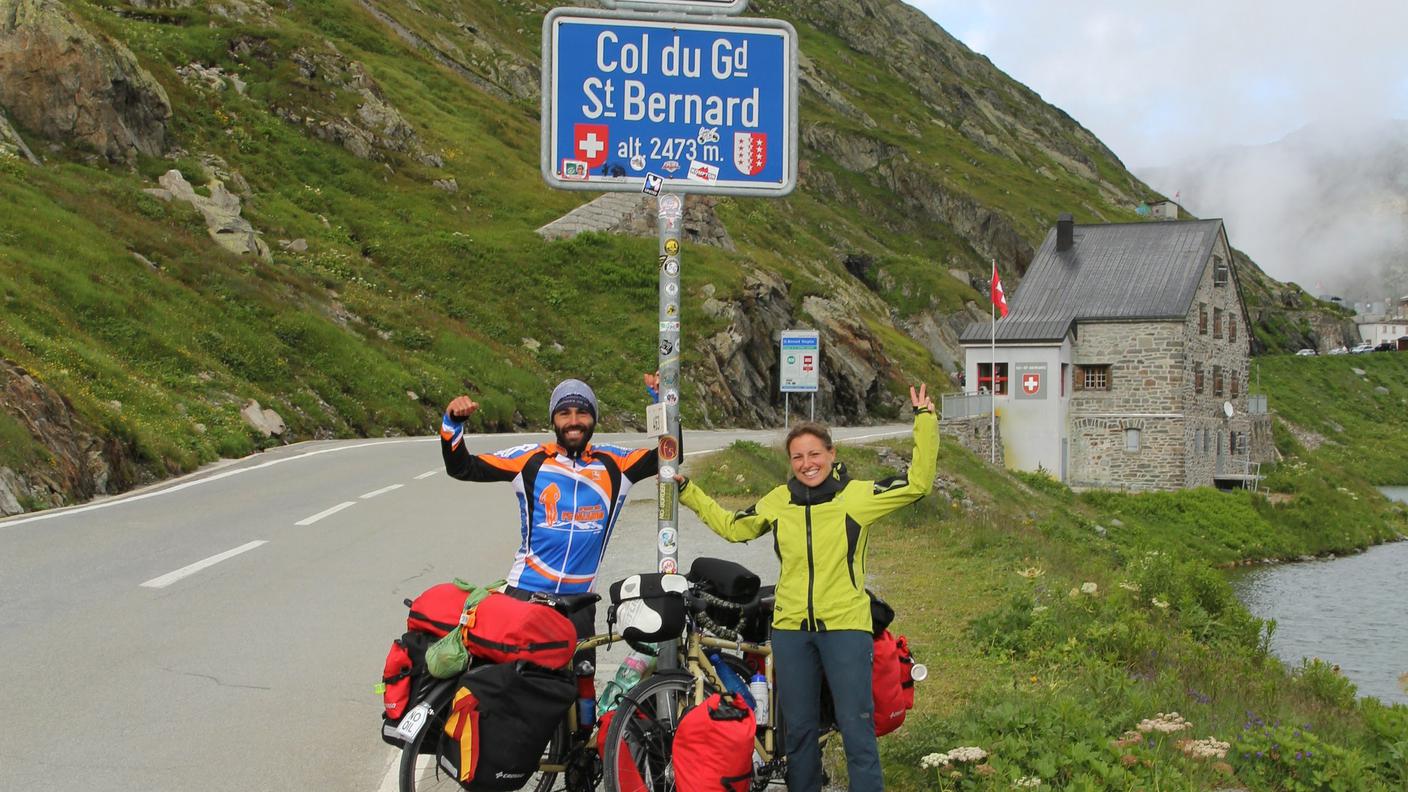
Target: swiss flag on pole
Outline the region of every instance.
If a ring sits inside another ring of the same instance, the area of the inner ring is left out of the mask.
[[[998,309],[1004,319],[1008,314],[1008,308],[1007,301],[997,269],[996,264],[994,259],[991,281],[991,287],[990,294],[993,305]]]

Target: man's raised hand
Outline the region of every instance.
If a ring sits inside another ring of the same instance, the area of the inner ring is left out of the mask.
[[[453,419],[461,421],[467,418],[479,409],[479,405],[466,395],[461,395],[453,399],[446,408],[446,413]]]

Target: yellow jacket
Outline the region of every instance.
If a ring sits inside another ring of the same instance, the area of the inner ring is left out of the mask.
[[[870,601],[865,591],[867,539],[870,525],[879,518],[928,494],[936,474],[938,447],[937,417],[927,409],[915,415],[913,459],[907,475],[875,482],[850,480],[842,463],[834,465],[830,479],[811,489],[794,478],[766,494],[751,508],[729,513],[692,482],[684,486],[680,500],[717,534],[732,542],[748,541],[771,531],[781,565],[772,625],[780,629],[817,631],[838,630],[871,630]]]

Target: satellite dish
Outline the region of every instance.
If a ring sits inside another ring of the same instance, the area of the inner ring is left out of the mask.
[[[1224,415],[1228,418],[1232,418],[1235,411],[1233,406],[1230,401],[1224,401],[1223,408]]]

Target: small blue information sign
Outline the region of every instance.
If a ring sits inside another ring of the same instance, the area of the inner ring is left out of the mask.
[[[583,9],[554,9],[544,25],[543,176],[550,186],[563,189],[640,192],[644,187],[668,192],[777,196],[789,194],[796,184],[796,33],[786,21],[710,18],[601,12]]]

